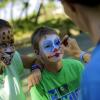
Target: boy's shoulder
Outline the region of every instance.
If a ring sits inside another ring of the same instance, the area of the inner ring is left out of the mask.
[[[17,70],[15,71],[19,73],[17,74],[21,74],[24,68],[23,64],[20,53],[17,51],[16,50],[12,60],[11,67],[14,66],[13,68],[14,68]]]
[[[84,66],[82,62],[78,60],[70,58],[65,59],[67,58],[63,59],[62,60],[63,66],[66,66],[71,68],[80,69],[80,68],[83,69],[83,65]]]
[[[17,51],[15,51],[12,61],[16,60],[14,61],[18,60],[16,61],[21,60],[21,56],[19,52]]]
[[[77,64],[75,63],[80,64],[82,64],[82,62],[78,60],[71,58],[66,58],[62,59],[62,62],[65,62],[71,64],[69,63],[73,64]]]
[[[16,50],[14,56],[19,55],[20,57],[20,53]]]
[[[13,62],[16,63],[18,64],[16,65],[23,64],[20,53],[17,51],[15,51],[12,61],[13,64]]]

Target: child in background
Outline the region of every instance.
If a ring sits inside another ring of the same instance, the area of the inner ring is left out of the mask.
[[[32,65],[35,60],[35,58],[33,61],[33,58],[26,56],[20,56],[20,54],[15,50],[14,43],[14,39],[13,37],[11,25],[6,21],[2,19],[0,19],[0,100],[26,100],[26,99],[21,86],[19,77],[22,72],[23,72],[24,68],[24,67],[29,68],[31,68]],[[38,75],[39,69],[38,72],[36,68],[36,71],[33,72]],[[34,80],[34,75],[33,77],[33,82]]]

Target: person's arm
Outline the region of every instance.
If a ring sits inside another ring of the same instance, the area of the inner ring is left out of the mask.
[[[29,89],[34,85],[38,84],[41,78],[41,70],[42,66],[40,62],[35,58],[24,55],[21,56],[21,57],[23,64],[25,68],[31,69],[31,74],[28,79],[28,87]],[[35,67],[35,68],[32,67],[33,65],[38,65],[36,66]],[[40,69],[40,67],[41,67],[41,68]]]
[[[83,54],[83,52],[80,48],[76,40],[72,38],[69,37],[68,39],[68,36],[65,36],[62,40],[62,48],[64,49],[65,53],[66,54],[67,54],[74,57],[78,58],[82,58],[80,59],[83,60],[85,63],[89,61],[91,56],[91,54],[87,52],[84,52]],[[65,45],[66,44],[68,45]]]
[[[35,64],[36,60],[36,58],[35,57],[31,57],[26,55],[21,55],[21,57],[23,64],[25,68],[31,69],[32,64]]]

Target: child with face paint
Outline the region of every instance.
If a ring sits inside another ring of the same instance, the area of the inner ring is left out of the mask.
[[[20,56],[20,54],[16,51],[15,50],[14,44],[14,40],[12,32],[12,29],[10,25],[7,21],[0,19],[0,100],[26,100],[24,93],[23,93],[21,85],[19,79],[20,74],[23,72],[24,68],[24,67],[29,68],[31,68],[31,64],[32,65],[34,61],[33,58],[26,56]],[[34,73],[38,72],[34,70]],[[34,82],[34,77],[33,80]]]
[[[41,27],[37,29],[32,36],[32,43],[33,49],[36,54],[37,57],[39,58],[43,65],[42,76],[42,78],[39,84],[35,86],[32,87],[30,91],[32,100],[78,100],[79,87],[80,81],[80,74],[81,74],[83,69],[83,65],[80,61],[72,59],[63,59],[64,52],[61,46],[61,41],[58,35],[55,30],[52,29],[47,27]]]

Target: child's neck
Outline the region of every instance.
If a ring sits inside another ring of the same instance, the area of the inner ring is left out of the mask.
[[[56,73],[57,72],[62,68],[62,61],[61,60],[57,62],[51,62],[53,63],[49,62],[51,63],[47,62],[44,64],[45,65],[45,69],[49,70],[48,71]]]

